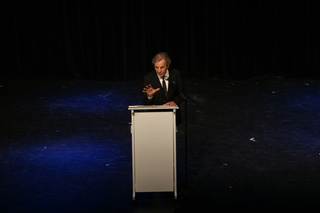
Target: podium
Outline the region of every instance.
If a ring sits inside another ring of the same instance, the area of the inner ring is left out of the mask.
[[[176,165],[176,114],[177,106],[149,105],[139,105],[137,106],[129,106],[128,108],[131,112],[131,129],[130,129],[132,137],[132,165],[133,199],[134,201],[137,192],[174,192],[174,198],[177,199],[177,188]]]

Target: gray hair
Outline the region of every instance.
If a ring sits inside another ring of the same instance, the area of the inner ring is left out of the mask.
[[[154,56],[152,60],[152,64],[156,64],[154,63],[158,62],[162,60],[165,60],[166,61],[166,65],[169,67],[171,63],[171,59],[170,58],[166,52],[160,52],[158,53]]]

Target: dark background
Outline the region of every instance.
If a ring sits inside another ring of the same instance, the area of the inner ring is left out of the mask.
[[[237,1],[231,0],[204,0],[174,1],[170,0],[155,1],[133,0],[99,1],[71,1],[67,0],[47,1],[25,1],[13,0],[1,4],[2,23],[1,44],[4,57],[1,75],[1,80],[20,79],[70,79],[99,80],[125,80],[140,79],[144,73],[151,69],[151,57],[159,51],[167,51],[173,60],[172,66],[183,71],[184,77],[197,78],[219,77],[224,78],[240,78],[244,79],[269,74],[293,78],[312,78],[319,77],[319,7],[316,1],[286,0]]]
[[[212,212],[312,212],[319,208],[320,186],[320,137],[319,6],[316,1],[280,0],[241,1],[235,0],[144,1],[140,0],[92,1],[79,1],[62,0],[44,1],[13,0],[0,2],[1,38],[0,103],[0,212],[92,213],[109,212],[119,213],[198,212],[205,208]],[[171,193],[139,193],[136,200],[132,202],[132,154],[129,105],[141,104],[141,83],[143,74],[152,69],[151,58],[159,51],[167,51],[173,60],[172,66],[181,70],[189,99],[180,106],[183,117],[177,133],[177,157],[178,199],[174,200]]]

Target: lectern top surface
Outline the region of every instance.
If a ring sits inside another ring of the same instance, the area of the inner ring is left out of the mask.
[[[155,110],[160,109],[158,110],[165,109],[177,109],[180,107],[176,106],[172,106],[158,105],[132,105],[128,107],[128,110],[138,110],[143,109],[141,110],[146,109],[153,109]]]

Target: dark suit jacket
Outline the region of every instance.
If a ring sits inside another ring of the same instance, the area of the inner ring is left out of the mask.
[[[166,103],[170,101],[174,101],[178,106],[185,100],[185,92],[181,76],[179,70],[175,69],[169,69],[169,80],[168,95],[167,99],[165,95],[160,81],[155,71],[152,71],[148,73],[144,76],[143,83],[143,87],[144,87],[149,84],[151,84],[152,85],[154,89],[160,88],[160,90],[154,94],[153,98],[150,101],[145,93],[143,93],[143,104],[148,105],[161,105]],[[178,109],[177,114],[177,123],[180,123],[181,119],[180,111]]]

